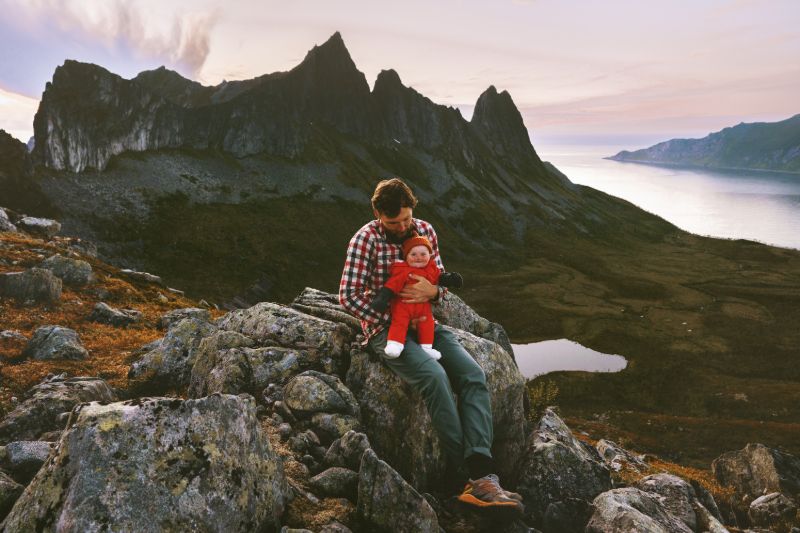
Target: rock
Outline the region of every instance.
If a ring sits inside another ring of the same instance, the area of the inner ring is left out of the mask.
[[[583,533],[588,522],[594,512],[594,508],[591,503],[581,499],[573,498],[567,498],[548,505],[544,514],[543,522],[542,526],[544,531],[557,531],[563,533]]]
[[[4,339],[22,341],[27,341],[27,337],[25,337],[22,333],[17,330],[4,330],[0,332],[0,340],[6,340]]]
[[[509,339],[503,327],[480,316],[459,297],[450,291],[441,303],[433,306],[434,317],[442,324],[471,333],[476,336],[492,341],[500,345],[513,359],[514,353]]]
[[[386,532],[439,532],[437,516],[427,501],[393,469],[370,449],[364,452],[358,476],[357,516],[365,531]]]
[[[361,459],[363,452],[370,448],[370,444],[368,438],[365,434],[356,432],[351,430],[346,433],[340,438],[335,440],[328,449],[324,458],[324,463],[329,466],[339,466],[355,470],[359,469]]]
[[[318,474],[309,480],[309,486],[314,493],[320,496],[327,497],[343,497],[355,501],[356,499],[359,480],[359,474],[355,471],[346,468],[338,467],[331,467]]]
[[[188,317],[173,324],[159,344],[131,365],[128,376],[131,379],[147,382],[165,384],[182,387],[189,384],[191,372],[199,346],[203,338],[209,335],[216,330],[215,326],[205,321]]]
[[[335,439],[340,438],[348,432],[353,430],[358,431],[361,429],[361,425],[357,417],[347,415],[332,413],[315,413],[311,419],[311,425],[324,442],[330,443]]]
[[[97,247],[95,243],[87,240],[75,237],[69,237],[67,240],[67,244],[70,250],[82,256],[96,258],[97,256]]]
[[[351,364],[345,381],[355,395],[360,406],[362,426],[375,450],[418,490],[428,491],[441,479],[445,468],[443,453],[422,397],[379,361],[371,359],[367,352],[351,353]],[[517,464],[523,453],[525,444],[523,397],[525,393],[525,381],[509,354],[497,344],[462,331],[451,329],[464,347],[484,370],[491,398],[494,434],[493,456],[504,485],[513,486],[518,475]]]
[[[632,487],[609,490],[599,495],[593,500],[594,512],[585,529],[586,533],[624,533],[633,532],[664,533],[692,533],[691,529],[686,526],[680,519],[670,514],[666,507],[662,504],[662,499],[656,494],[645,492]]]
[[[284,401],[295,416],[303,417],[322,412],[331,413],[340,413],[357,417],[359,412],[358,402],[353,394],[337,377],[310,370],[292,378],[284,388]]]
[[[794,523],[797,514],[798,508],[797,504],[791,499],[780,493],[772,493],[760,497],[751,502],[749,508],[748,515],[753,525],[766,528],[774,527],[783,524],[787,524]]]
[[[663,497],[662,502],[670,514],[683,522],[690,530],[695,531],[699,528],[694,506],[699,503],[693,487],[682,479],[676,476],[664,473],[660,473],[642,478],[634,484],[634,487],[649,493],[657,494]]]
[[[54,443],[42,441],[16,441],[7,444],[6,449],[7,457],[5,462],[8,469],[16,480],[22,483],[28,483],[38,471],[47,459],[53,449]]]
[[[310,365],[312,358],[307,351],[280,347],[269,347],[261,348],[239,347],[224,349],[217,349],[224,341],[204,341],[201,345],[191,374],[189,396],[198,397],[215,392],[235,393],[248,392],[255,395],[270,383],[283,383],[302,371],[303,367]],[[252,340],[236,332],[226,331],[219,334],[240,336],[229,342],[238,343],[240,338],[248,339],[248,344],[254,344]]]
[[[350,529],[336,520],[330,523],[323,526],[319,531],[319,533],[352,533],[351,529]]]
[[[55,325],[46,325],[38,328],[24,350],[23,356],[39,360],[65,359],[78,360],[85,359],[89,355],[87,350],[83,347],[77,332],[71,329]]]
[[[119,273],[133,280],[150,283],[156,284],[165,287],[164,283],[160,277],[146,272],[142,272],[136,271],[129,269],[121,269]]]
[[[535,524],[542,522],[548,505],[571,499],[591,501],[599,494],[611,488],[610,472],[595,449],[575,438],[569,429],[553,410],[548,408],[527,441],[527,451],[519,466],[520,474],[516,490],[523,495],[526,508],[525,514]]]
[[[736,499],[747,503],[764,494],[776,492],[792,495],[800,494],[800,459],[794,456],[778,450],[768,448],[764,445],[750,443],[741,450],[726,452],[712,462],[712,469],[716,478],[721,485],[734,488]]]
[[[91,266],[88,262],[82,260],[65,257],[56,254],[49,257],[42,262],[38,267],[49,270],[55,275],[62,280],[64,284],[77,287],[82,287],[92,282],[94,278]]]
[[[279,345],[307,351],[316,355],[317,359],[330,358],[337,361],[348,351],[350,343],[354,336],[351,330],[342,324],[321,319],[275,303],[263,302],[252,307],[233,311],[218,320],[219,329],[239,332],[253,339],[261,346]]]
[[[24,303],[32,302],[51,303],[59,301],[61,297],[62,287],[62,281],[48,270],[34,267],[22,272],[0,273],[0,295],[10,297]]]
[[[595,447],[607,466],[612,470],[617,472],[625,468],[631,469],[640,472],[646,469],[647,465],[642,459],[622,448],[612,441],[601,439],[596,443]]]
[[[103,302],[100,302],[95,305],[93,310],[87,319],[90,321],[107,324],[119,327],[124,327],[131,324],[136,323],[141,321],[142,315],[140,311],[132,309],[119,309],[113,308]]]
[[[346,325],[356,334],[361,333],[362,329],[359,320],[348,313],[341,305],[338,300],[338,295],[323,292],[312,288],[306,287],[298,297],[292,302],[291,307],[301,312],[334,322],[338,322]]]
[[[4,472],[0,471],[0,520],[2,520],[8,513],[24,490],[24,486],[15,481]]]
[[[203,399],[184,401],[172,398],[152,398],[102,405],[92,403],[80,407],[73,425],[62,436],[56,450],[19,499],[4,523],[6,531],[28,530],[35,523],[40,530],[108,531],[257,531],[278,529],[289,491],[280,459],[272,450],[255,416],[255,403],[251,397],[214,395]]]
[[[18,228],[12,223],[4,209],[0,206],[0,232],[17,232]],[[2,497],[0,497],[0,510],[2,510]]]
[[[90,401],[111,402],[118,400],[116,395],[104,380],[92,377],[76,377],[67,379],[59,377],[38,383],[26,393],[26,399],[5,417],[0,424],[0,444],[17,440],[36,440],[44,433],[65,428],[63,420],[59,418],[64,413],[69,413],[77,404]]]
[[[207,309],[193,308],[183,308],[170,311],[160,317],[159,324],[158,323],[160,329],[168,330],[175,323],[186,318],[193,318],[201,321],[210,322],[211,320],[211,314]]]
[[[19,230],[23,231],[35,236],[48,240],[55,236],[61,229],[61,224],[55,220],[43,218],[29,217],[24,217],[17,222],[17,226]]]

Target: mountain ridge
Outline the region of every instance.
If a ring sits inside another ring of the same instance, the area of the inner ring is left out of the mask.
[[[742,122],[735,126],[727,127],[712,133],[701,139],[673,139],[656,144],[648,148],[632,151],[624,150],[606,159],[618,161],[665,165],[677,165],[724,170],[750,170],[800,173],[800,113],[785,120],[771,123],[764,122],[748,123]]]

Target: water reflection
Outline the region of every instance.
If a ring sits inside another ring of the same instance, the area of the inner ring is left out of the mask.
[[[612,161],[602,158],[617,153],[621,147],[541,147],[537,146],[540,157],[552,162],[575,183],[587,185],[630,201],[644,209],[658,215],[690,232],[718,237],[750,239],[785,247],[800,248],[800,174],[791,174],[739,171],[721,171],[664,167]]]
[[[565,370],[576,370],[598,372],[616,372],[625,368],[627,364],[626,359],[619,355],[605,354],[585,347],[576,342],[566,339],[558,339],[520,345],[516,344],[512,345],[517,363],[522,374],[528,379],[554,371]]]

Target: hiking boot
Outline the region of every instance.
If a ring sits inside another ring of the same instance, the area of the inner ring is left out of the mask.
[[[506,491],[499,485],[499,481],[497,476],[492,473],[477,480],[469,480],[465,486],[462,494],[458,496],[458,500],[467,504],[479,507],[508,507],[516,509],[521,513],[525,511],[522,502],[522,498],[519,494]]]

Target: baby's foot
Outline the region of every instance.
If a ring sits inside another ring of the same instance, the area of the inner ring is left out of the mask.
[[[438,361],[441,357],[441,353],[437,350],[433,349],[431,344],[422,344],[421,347],[426,353],[428,355],[433,359]]]
[[[394,341],[389,340],[386,345],[385,352],[387,358],[393,359],[399,357],[404,348],[404,344]]]

